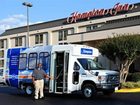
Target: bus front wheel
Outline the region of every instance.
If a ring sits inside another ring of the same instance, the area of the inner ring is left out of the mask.
[[[94,85],[90,84],[85,84],[82,89],[82,94],[83,92],[84,97],[88,98],[92,98],[92,97],[96,96],[96,89]]]

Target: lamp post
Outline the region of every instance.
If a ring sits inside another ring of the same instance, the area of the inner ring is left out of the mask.
[[[32,4],[30,3],[25,2],[23,3],[22,4],[27,7],[27,29],[26,42],[26,47],[29,47],[29,7],[32,7]]]

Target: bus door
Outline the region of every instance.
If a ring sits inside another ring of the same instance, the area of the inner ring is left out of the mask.
[[[50,81],[50,92],[59,93],[65,93],[67,92],[68,84],[67,86],[68,80],[68,72],[69,56],[69,51],[62,51],[60,52],[55,52],[52,57],[52,65],[50,66],[53,66],[51,70],[50,75],[52,75],[55,79]]]

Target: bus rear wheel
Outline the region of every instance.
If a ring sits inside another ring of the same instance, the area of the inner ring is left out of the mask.
[[[82,92],[85,98],[91,98],[95,96],[96,96],[96,92],[97,94],[95,86],[91,84],[85,84],[82,89]]]
[[[26,85],[25,88],[25,93],[28,95],[32,95],[34,91],[34,90],[33,86],[29,85]]]

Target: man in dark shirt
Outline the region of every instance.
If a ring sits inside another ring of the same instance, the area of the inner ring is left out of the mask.
[[[35,95],[34,98],[36,99],[45,97],[44,96],[44,91],[43,93],[44,85],[44,79],[46,78],[50,78],[42,68],[42,64],[40,63],[39,62],[37,69],[36,67],[32,74],[32,79],[35,89]]]

